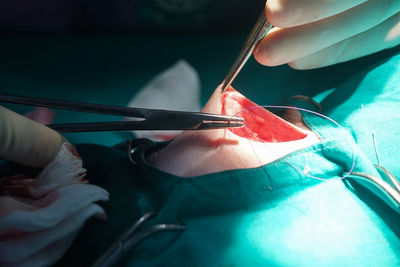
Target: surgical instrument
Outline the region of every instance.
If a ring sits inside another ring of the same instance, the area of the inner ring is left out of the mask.
[[[160,224],[150,225],[146,227],[144,226],[146,222],[158,214],[151,212],[145,214],[137,221],[110,246],[106,251],[91,267],[105,267],[110,266],[115,263],[131,249],[136,246],[143,241],[153,235],[164,232],[183,232],[186,228],[186,226],[181,224]]]
[[[356,172],[352,172],[347,179],[359,179],[365,181],[383,194],[377,196],[381,198],[394,209],[398,212],[400,212],[400,183],[392,173],[382,166],[374,163],[374,166],[378,172],[382,177],[382,178],[377,177],[373,175],[364,173]],[[381,197],[385,196],[387,201]]]
[[[269,31],[273,27],[266,18],[264,10],[258,18],[245,43],[236,60],[230,69],[228,73],[222,83],[222,87],[221,89],[223,93],[231,84],[241,70],[250,57],[253,51],[258,43]]]
[[[240,117],[213,114],[197,112],[178,111],[141,108],[124,107],[62,100],[40,98],[21,96],[0,94],[0,102],[38,106],[83,112],[104,114],[138,118],[138,120],[132,121],[95,122],[79,123],[52,124],[46,125],[55,130],[63,132],[79,132],[102,131],[144,130],[201,130],[225,128],[236,127],[242,127],[244,124],[244,119]]]

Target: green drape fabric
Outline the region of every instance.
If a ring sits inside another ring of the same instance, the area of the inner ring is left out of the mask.
[[[181,222],[188,227],[183,233],[154,235],[129,252],[119,265],[138,266],[310,266],[333,265],[366,266],[398,266],[400,262],[400,214],[356,180],[338,179],[351,170],[380,176],[372,164],[380,163],[400,178],[400,167],[398,163],[400,127],[400,56],[395,56],[375,66],[362,71],[331,92],[322,101],[323,113],[338,122],[344,129],[338,127],[328,120],[304,113],[305,122],[321,137],[321,142],[290,154],[270,164],[258,168],[227,171],[186,179],[171,175],[157,169],[147,162],[146,155],[166,145],[147,141],[139,142],[133,158],[137,164],[129,163],[125,145],[122,149],[97,146],[77,146],[83,158],[91,181],[105,187],[111,193],[110,202],[105,206],[109,219],[105,222],[89,222],[65,257],[58,264],[88,263],[96,259],[107,246],[142,214],[148,211],[157,211],[158,215],[154,222],[174,223]],[[311,175],[327,180],[313,179]]]

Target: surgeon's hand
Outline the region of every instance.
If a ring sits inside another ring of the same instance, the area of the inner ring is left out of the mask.
[[[387,48],[392,48],[400,43],[400,0],[268,0],[266,4],[266,17],[275,26],[259,44],[254,51],[255,59],[264,65],[274,66],[288,63],[292,67],[296,69],[309,69],[322,67],[350,60],[380,51]]]
[[[4,158],[24,165],[35,167],[45,167],[50,161],[54,159],[60,148],[63,141],[62,136],[57,132],[47,127],[0,106],[0,158]]]

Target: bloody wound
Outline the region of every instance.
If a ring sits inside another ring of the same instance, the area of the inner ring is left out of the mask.
[[[230,131],[237,135],[254,141],[263,142],[286,142],[298,140],[305,138],[308,135],[293,125],[251,101],[245,97],[233,88],[229,88],[221,95],[222,108],[221,113],[224,115],[233,115],[243,117],[245,121],[245,126],[241,128],[231,128]]]

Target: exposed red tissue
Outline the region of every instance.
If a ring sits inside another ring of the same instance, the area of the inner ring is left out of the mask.
[[[221,95],[222,107],[221,113],[224,115],[235,115],[244,118],[245,122],[245,126],[241,128],[230,128],[230,131],[237,135],[254,141],[265,142],[285,142],[299,140],[304,138],[308,135],[298,128],[274,114],[267,110],[257,105],[248,99],[233,88],[229,88]]]

